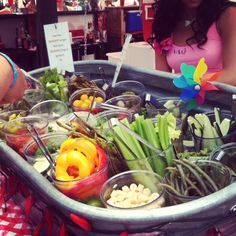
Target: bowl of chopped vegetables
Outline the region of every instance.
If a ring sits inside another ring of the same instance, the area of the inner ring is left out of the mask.
[[[101,148],[98,144],[94,143],[90,140],[83,138],[73,139],[75,138],[69,138],[61,143],[60,148],[56,157],[56,161],[55,170],[51,170],[51,175],[54,185],[58,189],[66,195],[74,199],[82,201],[86,201],[93,197],[98,197],[101,188],[103,184],[108,178],[108,161],[106,151]]]
[[[37,144],[32,138],[24,147],[23,149],[24,151],[24,155],[26,159],[35,169],[41,173],[44,173],[49,169],[50,165],[43,153],[42,151]],[[51,134],[46,134],[41,136],[41,139],[44,145],[47,149],[52,157],[55,159],[58,154],[58,150],[59,150],[61,145],[64,141],[68,139],[68,135],[65,133],[55,133]]]
[[[180,159],[174,161],[173,167],[169,169],[167,175],[166,173],[165,180],[163,186],[166,190],[166,192],[169,198],[169,204],[172,205],[188,202],[206,196],[219,190],[231,184],[232,180],[232,177],[230,169],[221,163],[209,160],[205,160],[191,161],[187,159]]]
[[[207,149],[209,153],[213,151],[219,147],[223,144],[236,141],[236,121],[230,112],[221,111],[219,108],[214,108],[214,112],[210,112],[206,113],[196,114],[193,116],[188,116],[187,120],[189,128],[193,137],[194,145],[197,151]]]
[[[23,148],[26,143],[32,138],[30,134],[28,129],[31,129],[32,126],[37,130],[40,135],[47,133],[47,131],[48,121],[45,119],[41,117],[37,116],[29,116],[25,117],[21,117],[10,121],[4,124],[3,129],[5,136],[6,141],[8,144],[10,146],[15,150],[19,152],[22,156],[23,154]]]
[[[31,107],[44,100],[45,98],[45,93],[43,89],[28,89],[26,90],[25,90],[23,98],[28,102]]]
[[[130,113],[134,114],[139,112],[141,108],[142,98],[141,100],[140,96],[134,95],[122,95],[118,96],[111,98],[105,102],[106,104],[113,105],[123,108],[126,108]]]
[[[96,88],[85,88],[76,91],[71,95],[70,99],[70,103],[73,110],[74,111],[78,112],[79,111],[89,111],[94,102],[98,103],[102,103],[106,100],[106,96],[105,92],[100,89]],[[94,107],[96,108],[92,108],[92,113],[96,113],[95,114],[101,111],[101,110],[102,109]]]
[[[133,209],[131,210],[140,209],[150,209],[163,207],[165,204],[164,189],[161,185],[163,178],[154,172],[141,170],[133,170],[120,173],[107,180],[102,187],[100,194],[101,200],[106,207],[112,209]]]

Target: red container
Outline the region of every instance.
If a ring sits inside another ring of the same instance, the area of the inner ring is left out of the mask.
[[[152,35],[152,25],[153,21],[154,11],[152,7],[152,5],[154,2],[154,0],[142,0],[142,5],[141,3],[142,9],[142,14],[143,32],[143,36],[145,41],[147,41],[149,37],[153,36]]]

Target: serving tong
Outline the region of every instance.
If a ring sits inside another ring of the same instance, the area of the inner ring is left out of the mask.
[[[55,161],[53,157],[51,155],[47,147],[42,140],[40,135],[36,128],[35,128],[33,124],[27,124],[27,129],[30,135],[33,139],[45,157],[49,163],[50,165],[50,169],[51,167],[54,171],[55,169]]]
[[[94,101],[93,105],[92,106],[91,105],[92,109],[97,108],[99,108],[107,110],[116,110],[127,111],[128,109],[124,107],[121,107],[117,106],[104,103],[99,103]]]

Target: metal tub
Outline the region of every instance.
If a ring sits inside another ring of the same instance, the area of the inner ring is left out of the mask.
[[[128,210],[116,211],[107,209],[92,207],[73,200],[67,197],[54,188],[50,182],[40,174],[22,158],[2,141],[0,143],[0,165],[9,167],[33,190],[41,201],[48,206],[54,209],[58,216],[63,215],[68,221],[71,231],[72,236],[74,231],[78,235],[118,235],[125,230],[130,233],[153,232],[163,232],[167,235],[201,235],[201,232],[214,225],[222,222],[235,215],[236,193],[236,182],[227,187],[215,193],[197,200],[179,205],[157,209],[147,210]],[[172,80],[175,75],[158,71],[143,70],[127,66],[123,66],[118,80],[137,80],[145,84],[146,90],[157,97],[174,96],[178,96],[179,91],[172,85]],[[99,67],[103,68],[108,78],[112,79],[115,69],[115,64],[105,61],[84,61],[75,63],[76,72],[83,72],[89,74],[91,79],[97,79],[100,77],[99,72]],[[230,109],[232,94],[236,93],[236,88],[222,84],[216,84],[221,88],[221,92],[212,92],[207,95],[207,103],[203,108],[207,110],[213,106],[218,106],[225,109]],[[74,213],[79,216],[84,217],[92,223],[92,232],[81,232],[69,219],[70,213]],[[42,68],[29,73],[37,79],[47,68]]]

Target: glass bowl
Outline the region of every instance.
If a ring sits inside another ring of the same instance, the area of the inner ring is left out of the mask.
[[[24,156],[28,162],[36,168],[40,173],[44,173],[45,171],[49,169],[49,164],[46,158],[41,151],[36,142],[32,139],[23,147]],[[47,148],[52,157],[55,159],[58,154],[58,150],[60,149],[60,146],[68,137],[66,133],[55,133],[51,134],[46,134],[41,136],[41,139],[44,144]]]
[[[141,83],[137,81],[131,80],[124,80],[126,81],[121,81],[116,83],[114,88],[114,92],[116,96],[123,95],[135,95],[139,96],[143,98],[143,97],[145,93],[145,86]]]
[[[67,106],[64,102],[57,100],[47,100],[37,104],[30,109],[30,114],[32,115],[36,115],[44,118],[50,121],[55,120],[68,113],[68,109]]]
[[[83,111],[79,111],[81,112],[76,112],[67,114],[59,118],[57,121],[63,123],[69,123],[74,120],[76,120],[77,117],[79,117],[84,121],[88,123],[91,127],[95,127],[97,123],[95,116],[96,115],[90,114],[88,113],[90,112]],[[63,130],[66,131],[66,129]],[[87,119],[88,117],[88,121]]]
[[[232,182],[232,176],[229,168],[222,164],[221,163],[209,160],[199,160],[195,162],[200,169],[204,172],[208,174],[208,175],[216,185],[219,190],[231,184]],[[189,195],[183,195],[177,194],[172,191],[166,188],[166,192],[168,196],[170,205],[174,205],[183,203],[198,199],[200,197],[196,192],[196,191],[192,189],[188,190],[191,191]],[[170,172],[165,176],[165,180],[164,183],[170,184],[171,179],[172,177],[175,181],[180,182],[181,180],[179,177],[179,175],[170,177]],[[191,179],[191,177],[189,177],[194,175],[186,168],[182,168],[185,175],[189,175],[188,178]],[[201,174],[201,179],[205,179],[204,178]],[[211,193],[208,193],[208,194],[204,193],[205,196],[209,194]],[[209,188],[207,184],[205,185]],[[200,186],[197,185],[199,188]]]
[[[69,180],[67,181],[57,180],[53,171],[51,172],[51,176],[53,180],[54,186],[67,196],[80,201],[86,201],[89,199],[99,196],[100,190],[105,181],[108,179],[108,160],[106,155],[105,152],[103,154],[99,156],[99,161],[100,165],[97,171],[89,176],[81,179],[79,180]]]
[[[70,104],[72,108],[72,110],[77,112],[82,111],[89,111],[92,103],[93,97],[95,94],[95,102],[99,103],[100,102],[104,102],[106,99],[106,94],[102,90],[95,88],[85,88],[75,91],[70,97]],[[99,108],[93,108],[91,112],[95,114],[101,111],[101,109]]]
[[[116,119],[121,120],[125,118],[130,122],[132,121],[132,115],[129,111],[113,110],[107,110],[109,111],[104,111],[99,113],[95,115],[96,122],[96,126],[94,126],[96,129],[100,134],[104,134],[110,129],[108,123],[109,120],[113,118],[118,118]]]
[[[48,121],[38,116],[30,116],[26,117],[22,117],[8,122],[4,124],[3,129],[4,134],[5,132],[5,137],[7,144],[13,148],[15,150],[22,155],[23,155],[23,148],[26,143],[31,139],[31,135],[29,133],[27,129],[28,125],[33,125],[40,135],[47,133],[47,131]]]
[[[141,112],[140,111],[141,107],[141,103],[142,101],[140,97],[136,95],[119,95],[121,96],[117,96],[110,99],[105,102],[107,104],[113,105],[125,108],[127,108],[128,111],[133,114]]]
[[[222,163],[232,170],[235,174],[236,172],[236,143],[234,142],[230,143],[228,143],[223,145],[218,148],[213,152],[211,154],[210,159],[214,161],[217,161]]]
[[[222,137],[207,138],[198,136],[194,133],[192,133],[192,137],[194,142],[195,149],[198,151],[200,150],[207,149],[209,153],[215,150],[222,145],[227,143],[234,142],[236,141],[236,129],[234,128],[231,132],[227,134]],[[229,112],[222,111],[221,114],[221,119],[224,120],[222,119],[226,118],[230,120],[232,119],[232,114]],[[214,121],[215,123],[215,117],[214,112],[209,112],[205,113],[208,117],[212,125]]]
[[[135,170],[131,171],[126,171],[114,176],[106,181],[102,187],[100,194],[101,200],[106,207],[112,209],[120,209],[118,210],[127,209],[131,210],[140,209],[146,209],[159,208],[165,205],[164,193],[164,189],[160,184],[164,179],[155,173],[149,171]]]
[[[28,102],[31,107],[44,100],[45,98],[45,93],[43,89],[28,89],[26,90],[25,90],[23,98]]]
[[[157,104],[159,104],[160,105],[156,107],[158,108],[148,108],[147,111],[149,117],[153,117],[157,115],[158,114],[163,114],[167,111],[168,111],[173,114],[176,118],[180,118],[183,119],[186,117],[187,113],[186,107],[185,106],[185,102],[184,102],[180,99],[177,97],[168,97],[164,98],[157,98]]]
[[[19,117],[23,117],[27,115],[27,111],[25,110],[11,110],[13,111],[8,111],[1,113],[0,114],[0,119],[5,121],[7,122],[11,120],[15,119]]]

